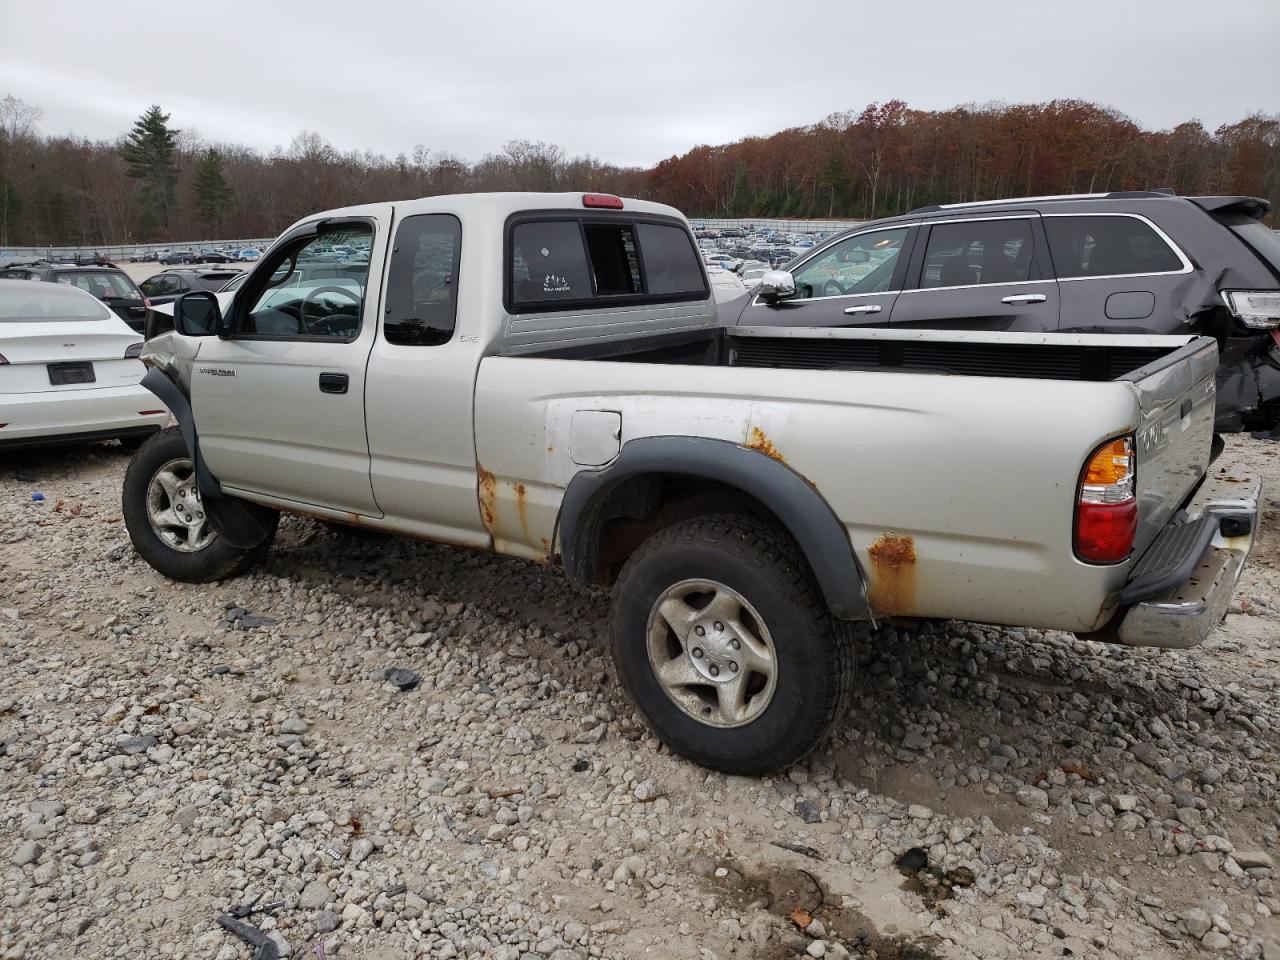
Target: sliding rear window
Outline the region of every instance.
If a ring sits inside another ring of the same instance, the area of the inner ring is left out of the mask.
[[[523,219],[511,226],[508,260],[508,301],[512,312],[600,307],[606,305],[633,305],[705,298],[709,295],[697,252],[686,230],[681,225],[643,220],[587,216]]]

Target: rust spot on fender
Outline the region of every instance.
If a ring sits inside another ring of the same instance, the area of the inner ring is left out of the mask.
[[[890,532],[886,532],[874,541],[868,550],[871,569],[870,600],[874,609],[881,614],[898,615],[909,613],[914,606],[915,596],[916,555],[913,538]]]
[[[476,470],[478,481],[478,498],[482,521],[485,528],[491,533],[495,524],[497,503],[496,498],[496,479],[494,474],[485,469],[481,464],[477,463]]]
[[[751,426],[745,446],[751,449],[756,450],[782,463],[786,463],[786,459],[777,449],[773,443],[759,427]]]
[[[530,540],[528,529],[526,512],[527,502],[527,491],[524,484],[518,482],[513,484],[513,488],[517,501],[519,520],[526,543]]]

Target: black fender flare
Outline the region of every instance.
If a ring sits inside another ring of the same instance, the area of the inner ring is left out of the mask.
[[[204,509],[215,529],[232,545],[241,549],[252,549],[266,540],[274,531],[277,511],[224,493],[219,482],[208,469],[201,455],[192,409],[187,395],[167,374],[157,367],[150,367],[140,383],[161,400],[176,419],[193,464]]]
[[[740,489],[770,509],[799,545],[809,563],[831,613],[841,620],[872,619],[864,579],[845,527],[819,492],[793,468],[765,454],[729,441],[700,437],[658,436],[627,441],[613,461],[600,469],[579,471],[570,482],[561,503],[557,527],[563,565],[571,578],[580,583],[593,583],[605,498],[625,480],[644,475],[675,474],[715,481]]]

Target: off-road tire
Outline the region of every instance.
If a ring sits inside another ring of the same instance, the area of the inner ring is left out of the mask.
[[[830,614],[805,558],[792,538],[774,525],[745,516],[711,515],[674,524],[651,537],[628,559],[615,585],[611,618],[613,659],[624,689],[657,736],[675,752],[709,768],[732,774],[763,775],[793,764],[819,745],[846,711],[852,692],[854,657],[851,628]],[[773,639],[777,668],[774,693],[762,713],[741,727],[715,727],[695,719],[670,698],[656,675],[646,648],[651,612],[665,590],[687,579],[709,579],[724,584],[745,598],[759,613]]]
[[[134,455],[126,471],[122,494],[122,511],[125,523],[135,550],[153,568],[171,579],[194,583],[212,582],[236,576],[249,570],[268,552],[275,534],[275,519],[270,533],[260,545],[247,549],[236,548],[220,536],[215,536],[207,546],[193,552],[184,552],[167,545],[154,531],[148,518],[147,505],[148,489],[152,479],[165,464],[188,457],[187,449],[179,428],[175,426],[162,430],[148,438]]]

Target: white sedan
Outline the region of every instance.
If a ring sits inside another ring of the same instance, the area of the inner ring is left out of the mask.
[[[0,450],[45,444],[116,439],[132,447],[167,424],[170,415],[162,403],[139,383],[146,371],[139,357],[144,342],[125,322],[92,295],[68,285],[26,280],[0,280]]]

